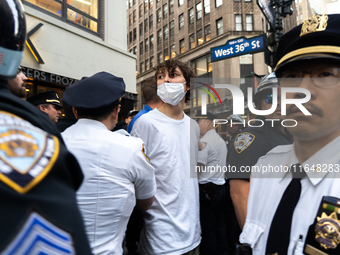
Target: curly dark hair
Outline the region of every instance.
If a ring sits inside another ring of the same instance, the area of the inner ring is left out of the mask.
[[[196,76],[192,68],[188,65],[176,59],[169,59],[160,64],[156,67],[155,78],[157,81],[157,74],[162,71],[164,72],[166,70],[169,74],[170,77],[172,77],[177,66],[178,67],[179,67],[182,72],[184,77],[186,81],[186,85],[190,88],[190,78],[195,78]],[[185,98],[185,102],[188,102],[190,99],[190,93],[186,93]]]

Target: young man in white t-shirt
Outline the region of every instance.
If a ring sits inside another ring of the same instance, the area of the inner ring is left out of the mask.
[[[154,202],[149,210],[144,213],[145,226],[142,231],[139,250],[141,254],[195,254],[201,239],[201,231],[199,217],[199,196],[198,181],[194,174],[198,155],[199,128],[197,123],[183,113],[185,102],[189,101],[190,78],[195,76],[191,68],[180,61],[171,59],[162,63],[156,68],[157,93],[164,103],[162,106],[145,114],[138,119],[132,130],[131,134],[141,138],[146,145],[151,165],[155,168],[157,187]]]

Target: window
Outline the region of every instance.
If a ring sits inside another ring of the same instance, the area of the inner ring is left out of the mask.
[[[152,34],[150,37],[150,49],[153,49],[154,45],[154,37]]]
[[[146,60],[145,63],[145,69],[146,71],[150,69],[149,62],[149,60]]]
[[[133,22],[135,23],[137,21],[136,14],[136,10],[134,10],[133,13]]]
[[[133,7],[132,6],[132,0],[129,0],[129,8]]]
[[[150,10],[153,6],[153,0],[149,0],[149,8]]]
[[[197,37],[196,35],[197,39],[197,45],[199,45],[203,44],[204,40],[203,39],[202,29],[201,29],[197,31]]]
[[[170,54],[171,58],[172,58],[176,57],[175,46],[174,44],[170,46]]]
[[[241,14],[236,14],[235,17],[235,30],[238,31],[242,31],[242,18]]]
[[[198,3],[196,6],[196,19],[198,20],[202,18],[202,3]]]
[[[161,12],[161,8],[160,7],[157,11],[157,22],[161,22],[161,14],[162,16]]]
[[[154,57],[152,56],[150,59],[150,66],[152,69],[155,65],[154,61]]]
[[[209,74],[208,73],[212,72],[212,68],[211,59],[210,53],[206,55],[201,57],[192,61],[191,61],[190,65],[194,70],[197,76],[197,77],[201,76],[209,78]]]
[[[185,52],[185,42],[183,38],[181,41],[180,39],[180,52],[181,54]]]
[[[140,72],[141,74],[144,70],[144,62],[141,62],[140,65]]]
[[[179,15],[179,30],[183,29],[184,25],[184,14],[183,13]]]
[[[132,31],[130,31],[129,34],[129,43],[132,43]]]
[[[184,4],[184,0],[178,0],[178,6],[182,6]]]
[[[174,11],[174,0],[170,0],[169,3],[169,12],[171,15]]]
[[[245,0],[245,2],[251,2],[253,0]]]
[[[98,29],[99,17],[101,13],[99,0],[85,0],[88,4],[78,1],[68,1],[64,0],[62,1],[42,0],[38,1],[34,0],[27,0],[24,2],[27,2],[60,17],[62,21],[63,20],[67,20],[72,22],[72,24],[91,30],[96,33],[99,33]],[[129,16],[129,24],[132,24],[132,20]],[[132,4],[129,0],[129,7],[132,7]],[[63,11],[65,7],[66,12]]]
[[[140,42],[140,55],[144,54],[143,53],[143,42]]]
[[[174,21],[171,21],[170,24],[170,36],[174,36]]]
[[[166,24],[163,28],[164,38],[163,36],[164,40],[168,39],[168,27]]]
[[[147,12],[149,7],[149,5],[148,0],[145,0],[144,5],[144,12]]]
[[[149,29],[151,30],[153,27],[153,15],[150,15],[149,18]]]
[[[163,56],[162,52],[159,52],[157,58],[158,56],[158,64],[162,63],[163,61]]]
[[[135,41],[137,37],[136,27],[135,29],[134,27],[133,32],[133,40]]]
[[[245,77],[246,75],[252,73],[250,72],[254,72],[253,59],[252,54],[247,54],[239,57],[240,69],[240,71],[241,83],[245,83]]]
[[[208,25],[204,28],[204,32],[205,40],[206,42],[210,40],[211,38],[211,30],[210,25]]]
[[[192,49],[195,48],[195,35],[193,34],[192,33],[189,37],[189,45],[190,47],[188,48]]]
[[[222,18],[221,18],[217,20],[216,23],[217,35],[219,35],[223,34],[223,22]]]
[[[133,52],[136,56],[137,52],[137,47],[136,45],[133,49]]]
[[[161,29],[157,31],[157,42],[159,45],[162,41],[162,30]]]
[[[222,5],[223,0],[215,0],[215,6],[216,8]]]
[[[168,7],[167,4],[164,4],[163,7],[163,19],[167,18]]]
[[[132,25],[132,14],[130,14],[129,17],[129,25]]]
[[[144,32],[146,33],[148,30],[148,19],[145,19],[144,24]]]
[[[142,17],[143,15],[143,5],[142,3],[139,7],[139,17]]]
[[[145,40],[145,52],[148,52],[149,46],[149,40],[147,37]]]
[[[252,31],[253,29],[252,14],[246,14],[246,31]]]
[[[194,22],[194,8],[191,8],[189,11],[189,24],[193,24]]]
[[[205,15],[209,14],[210,12],[210,0],[204,0],[204,11]]]
[[[167,47],[164,51],[164,60],[168,60],[169,58],[168,49]]]
[[[143,23],[140,23],[139,26],[139,35],[142,36],[143,34]]]

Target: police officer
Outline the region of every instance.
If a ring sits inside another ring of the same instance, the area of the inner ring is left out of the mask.
[[[146,210],[151,206],[156,189],[154,169],[148,162],[142,139],[132,137],[124,130],[113,132],[109,131],[116,125],[120,108],[119,99],[125,92],[125,84],[123,79],[105,72],[101,72],[78,82],[71,86],[66,88],[63,99],[67,104],[73,106],[73,110],[78,121],[64,131],[62,135],[68,148],[78,159],[85,176],[85,180],[77,193],[77,197],[84,220],[91,247],[95,254],[122,254],[122,244],[128,220],[135,205],[141,210]]]
[[[272,126],[272,122],[263,120],[261,123],[251,123],[255,126],[259,126],[263,123],[263,127],[249,127],[239,134],[236,137],[232,142],[228,154],[228,164],[235,169],[227,174],[230,184],[230,193],[234,206],[239,225],[242,229],[245,222],[247,207],[247,202],[249,190],[249,185],[250,171],[246,172],[241,171],[249,170],[251,166],[255,165],[258,159],[273,148],[279,145],[292,143],[292,138],[284,129],[279,121],[274,122],[275,126]],[[267,110],[272,107],[273,93],[272,88],[278,87],[278,81],[275,74],[271,73],[262,79],[255,91],[254,99],[257,110]],[[281,119],[280,105],[279,103],[277,109],[272,114],[264,116],[267,119]],[[257,119],[263,119],[263,117],[257,116]]]
[[[248,206],[247,220],[239,240],[253,247],[253,254],[286,254],[290,255],[313,254],[340,254],[340,223],[339,219],[340,189],[339,169],[340,161],[339,147],[340,139],[340,31],[339,27],[340,15],[315,14],[307,20],[284,35],[280,40],[277,55],[276,73],[281,87],[291,90],[298,88],[298,92],[287,93],[287,98],[302,102],[310,92],[310,99],[302,105],[311,115],[307,115],[293,103],[287,107],[287,119],[293,119],[297,121],[297,126],[288,128],[294,139],[293,145],[278,146],[258,161],[257,166],[263,169],[273,170],[266,173],[252,173]]]
[[[227,118],[228,122],[228,132],[226,141],[228,145],[230,144],[232,140],[236,137],[236,135],[242,131],[242,127],[244,122],[244,120],[241,116],[236,114],[232,114]]]
[[[226,163],[227,149],[225,142],[216,131],[212,121],[218,117],[210,112],[208,112],[205,116],[198,112],[196,116],[202,138],[200,140],[202,147],[198,154],[198,174],[200,198],[200,216],[202,232],[202,238],[200,246],[200,254],[228,254],[228,244],[226,241],[226,226],[224,212],[226,196],[225,195],[226,190],[224,186],[225,182],[225,172],[222,170]]]
[[[41,111],[47,114],[52,121],[52,122],[57,123],[59,118],[59,116],[61,113],[62,106],[60,103],[59,97],[57,93],[52,90],[47,90],[49,91],[42,92],[32,96],[28,97],[26,100],[35,106]]]
[[[19,1],[15,0],[0,0],[0,54],[2,61],[0,68],[0,202],[0,254],[25,254],[38,253],[52,254],[91,254],[81,215],[76,202],[75,192],[81,184],[83,177],[79,164],[73,155],[68,152],[55,125],[42,113],[32,105],[12,94],[9,89],[7,81],[15,77],[22,57],[25,42],[26,30],[25,17]]]

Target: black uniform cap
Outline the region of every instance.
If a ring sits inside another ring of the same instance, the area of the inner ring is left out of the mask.
[[[281,37],[276,57],[278,61],[275,68],[276,73],[288,63],[294,62],[299,60],[312,59],[334,59],[340,61],[340,31],[339,27],[340,21],[340,14],[336,14],[328,15],[324,14],[320,15],[315,14],[302,24],[294,28]]]
[[[61,109],[63,108],[61,104],[58,96],[57,93],[52,90],[47,90],[49,91],[46,91],[29,97],[25,100],[36,106],[40,105],[41,104],[52,104],[58,107],[57,108],[57,109]]]
[[[135,110],[130,110],[126,116],[126,118],[131,117],[129,116],[134,116],[134,115],[138,114],[139,111]]]
[[[109,73],[105,72],[100,72],[89,77],[85,78],[66,88],[63,97],[63,101],[72,106],[78,109],[102,109],[113,104],[114,102],[118,101],[120,97],[124,94],[125,90],[125,84],[123,78],[117,77]]]

